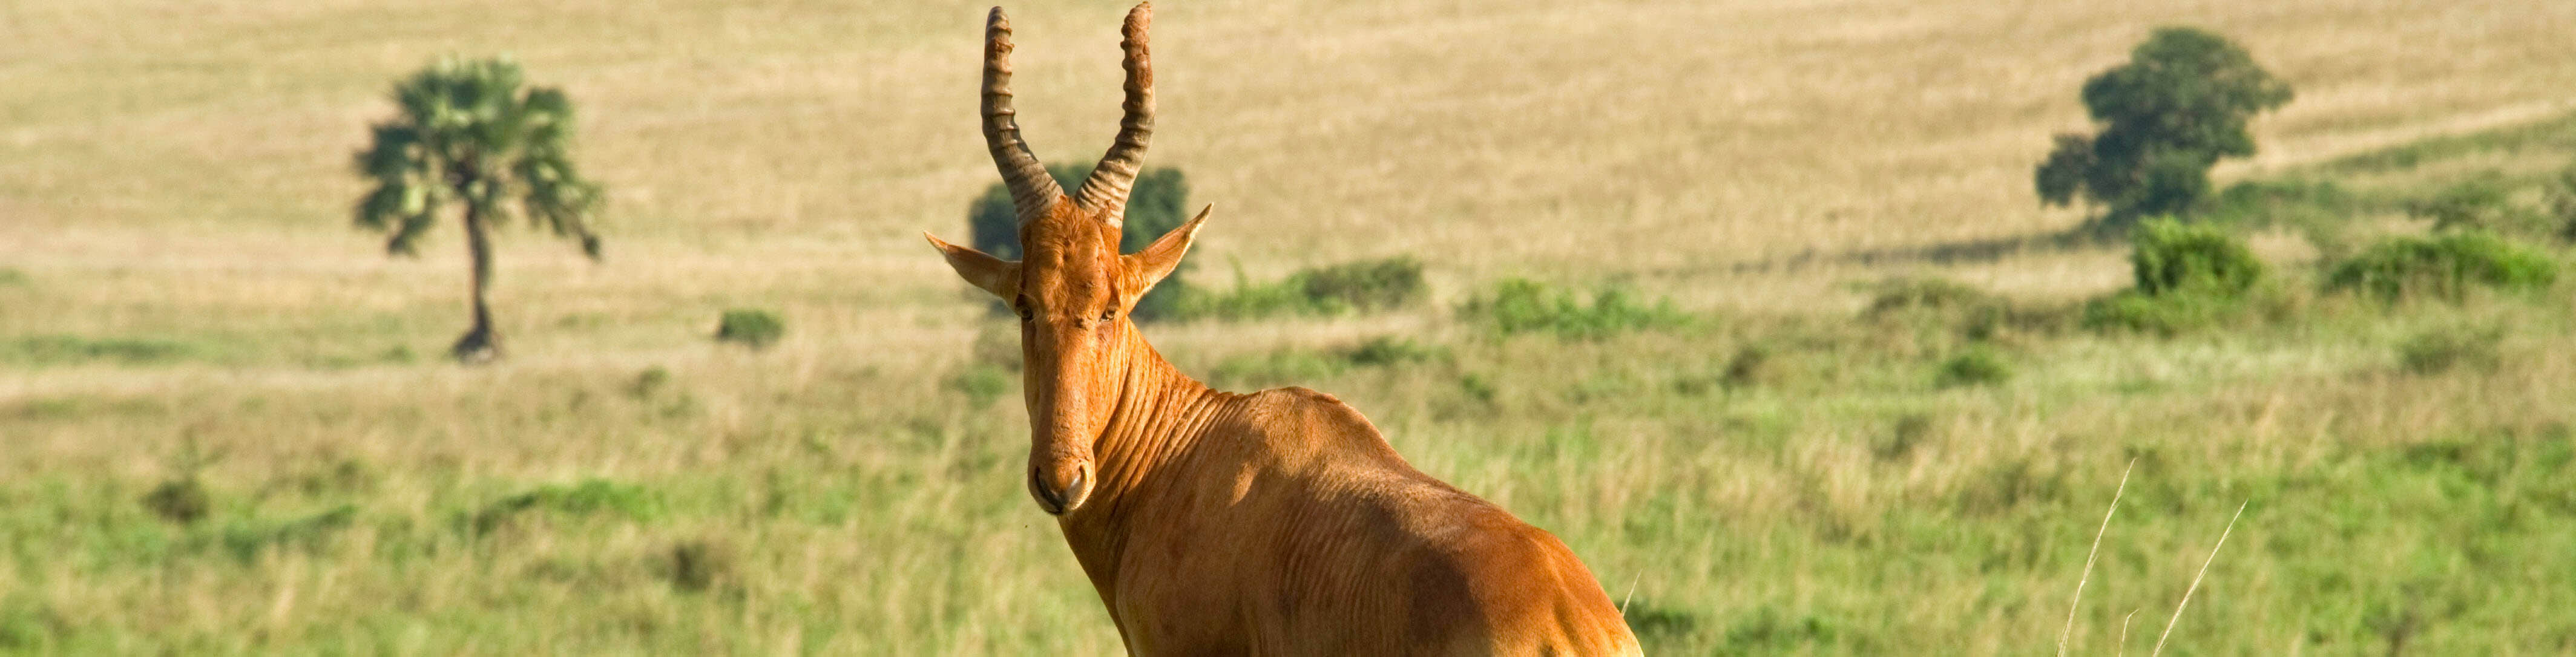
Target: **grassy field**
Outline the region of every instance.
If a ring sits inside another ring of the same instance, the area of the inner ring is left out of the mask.
[[[2278,281],[2259,316],[2169,337],[2080,329],[2079,305],[2129,280],[2117,246],[2035,247],[1992,259],[1925,260],[1905,252],[2066,230],[2082,217],[2037,206],[2027,179],[2051,132],[2083,127],[2075,88],[2159,24],[2186,21],[2233,36],[2300,96],[2257,124],[2263,155],[2222,169],[2221,181],[2334,180],[2357,199],[2338,221],[2356,236],[2422,230],[2401,208],[2452,182],[2495,170],[2529,203],[2542,177],[2576,160],[2575,4],[2536,2],[2033,3],[1853,2],[1798,7],[1748,2],[1354,3],[1305,1],[1164,6],[1155,25],[1161,128],[1150,160],[1188,171],[1196,201],[1221,205],[1194,255],[1202,287],[1358,258],[1411,255],[1427,263],[1435,299],[1402,311],[1335,318],[1152,325],[1147,331],[1176,363],[1227,388],[1306,384],[1352,401],[1416,464],[1557,533],[1588,561],[1656,654],[2050,654],[2122,468],[2136,464],[2073,623],[2073,653],[2146,652],[2240,503],[2246,508],[2165,648],[2178,654],[2576,654],[2576,354],[2576,287],[2385,305],[2319,289],[2314,241],[2291,226],[2252,231]],[[32,1],[0,7],[0,246],[0,652],[191,653],[829,652],[875,654],[1115,654],[1118,639],[1059,537],[1019,484],[1027,430],[1007,360],[980,349],[1004,330],[914,235],[963,236],[965,204],[992,179],[971,115],[982,5],[716,2],[169,3]],[[505,232],[495,301],[512,359],[464,369],[440,357],[464,324],[465,265],[451,225],[405,261],[346,225],[362,184],[347,168],[394,79],[445,53],[508,51],[581,103],[584,161],[613,193],[605,263],[523,232]],[[1117,2],[1014,6],[1024,126],[1050,161],[1094,158],[1115,131]],[[1500,333],[1459,304],[1516,275],[1583,292],[1607,283],[1675,302],[1677,322],[1595,338]],[[2013,320],[1982,326],[1973,305],[1870,311],[1873,283],[1896,276],[1951,278],[1990,293]],[[719,311],[777,309],[788,336],[757,353],[709,341]],[[2453,339],[2470,345],[2454,367],[2423,364]]]

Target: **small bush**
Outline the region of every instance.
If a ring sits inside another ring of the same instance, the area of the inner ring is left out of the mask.
[[[756,350],[765,348],[773,344],[784,335],[784,323],[776,314],[766,310],[744,309],[726,310],[721,316],[715,339],[721,342],[737,343]]]
[[[668,577],[676,588],[690,592],[704,591],[715,585],[731,581],[735,576],[737,557],[729,544],[710,540],[691,540],[675,544],[670,551]]]
[[[2463,298],[2471,285],[2507,290],[2535,290],[2551,286],[2557,278],[2558,263],[2538,249],[2515,243],[2484,230],[2461,230],[2429,236],[2392,236],[2329,268],[2327,275],[2327,289],[2358,291],[2389,302],[2424,293],[2455,301]]]
[[[21,269],[0,267],[0,287],[24,285],[29,282],[29,278]]]
[[[2214,225],[2186,224],[2168,217],[2146,220],[2132,232],[2132,250],[2133,288],[2086,303],[2081,312],[2083,326],[2093,329],[2148,331],[2169,335],[2217,324],[2246,314],[2249,299],[2265,277],[2266,268],[2239,239]]]
[[[1767,345],[1749,344],[1738,349],[1725,365],[1720,380],[1726,388],[1744,388],[1773,382],[1779,377],[1773,351]]]
[[[1430,296],[1418,259],[1401,256],[1386,259],[1359,261],[1301,270],[1276,283],[1251,283],[1238,272],[1236,288],[1223,293],[1195,293],[1183,299],[1173,315],[1178,317],[1247,320],[1290,314],[1328,316],[1360,311],[1382,311],[1408,306]]]
[[[1967,349],[1942,362],[1936,376],[1938,386],[1947,387],[1985,385],[2001,383],[2011,378],[2014,371],[2002,355],[1989,348],[1980,346]]]
[[[1623,332],[1677,326],[1687,323],[1689,317],[1675,309],[1668,298],[1647,306],[1620,288],[1607,288],[1595,293],[1589,305],[1579,302],[1576,294],[1526,279],[1513,278],[1500,282],[1489,293],[1470,300],[1461,309],[1462,314],[1479,319],[1501,333],[1548,332],[1563,338],[1596,339]]]
[[[209,513],[211,506],[210,496],[200,481],[193,475],[167,481],[157,486],[142,498],[142,504],[157,516],[171,522],[186,524],[199,521]]]
[[[2503,332],[2501,326],[2478,329],[2453,327],[2426,331],[2411,337],[2398,345],[2399,362],[2407,372],[2420,375],[2432,375],[2463,367],[2481,371],[2492,371],[2501,365],[2503,359],[2500,348]]]
[[[2135,289],[2149,295],[2163,295],[2181,292],[2238,295],[2253,287],[2265,275],[2264,266],[2241,241],[2221,228],[2205,224],[2186,224],[2172,218],[2156,218],[2142,222],[2132,234],[2133,248],[2131,257]]]
[[[1302,271],[1289,279],[1311,303],[1365,311],[1392,309],[1409,305],[1428,295],[1422,265],[1417,259],[1407,256],[1354,262]]]

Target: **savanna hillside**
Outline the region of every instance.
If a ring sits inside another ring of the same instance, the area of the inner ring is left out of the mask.
[[[1556,532],[1586,559],[1656,653],[2050,653],[2123,466],[2136,464],[2072,625],[2075,652],[2147,651],[2239,504],[2248,505],[2166,646],[2178,654],[2562,654],[2576,646],[2576,321],[2569,285],[2387,303],[2324,287],[2318,232],[2253,221],[2244,230],[2273,273],[2250,310],[2173,334],[2085,329],[2081,307],[2130,283],[2124,247],[2039,244],[1994,258],[1923,259],[1943,246],[2048,235],[2081,222],[2080,210],[2041,210],[2029,179],[2053,132],[2085,127],[2075,89],[2161,23],[2200,25],[2238,40],[2299,96],[2257,122],[2259,157],[2220,169],[2220,181],[2330,181],[2345,191],[2324,209],[2354,242],[2425,230],[2405,210],[2466,180],[2492,180],[2518,208],[2576,156],[2576,5],[2552,2],[2031,4],[1934,1],[1781,6],[1736,2],[1172,3],[1156,15],[1158,130],[1148,163],[1187,171],[1193,201],[1220,205],[1194,254],[1193,284],[1214,289],[1353,259],[1411,256],[1424,263],[1433,298],[1387,312],[1255,322],[1193,321],[1146,328],[1175,363],[1227,387],[1298,383],[1335,393],[1365,411],[1416,464]],[[0,363],[0,651],[129,653],[689,651],[939,654],[1115,653],[1116,633],[1017,474],[1027,447],[1004,330],[916,235],[963,236],[965,205],[994,179],[972,114],[983,3],[145,3],[31,0],[0,13]],[[611,189],[603,263],[526,230],[504,232],[496,303],[511,358],[465,369],[437,357],[465,323],[462,247],[446,225],[408,260],[348,224],[362,185],[349,168],[393,81],[440,55],[505,52],[580,105],[582,162]],[[1022,127],[1050,163],[1089,162],[1116,130],[1118,2],[1013,5]],[[1616,283],[1648,308],[1575,330],[1512,331],[1475,303],[1508,276],[1581,292]],[[757,352],[708,340],[720,311],[776,309],[787,336]]]

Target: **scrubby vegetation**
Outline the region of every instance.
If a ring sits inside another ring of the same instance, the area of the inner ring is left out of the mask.
[[[1333,316],[1355,312],[1391,310],[1413,305],[1430,296],[1420,261],[1408,256],[1358,261],[1300,270],[1275,283],[1250,282],[1238,272],[1235,287],[1222,292],[1200,291],[1178,300],[1176,317],[1235,321],[1252,320],[1286,315]]]
[[[2325,276],[2328,289],[2356,291],[2388,302],[2421,295],[2456,301],[2463,298],[2473,289],[2482,287],[2521,292],[2548,287],[2556,281],[2559,263],[2547,253],[2530,246],[2514,243],[2483,229],[2446,231],[2432,236],[2389,236],[2350,258],[2332,265]]]
[[[2400,363],[2406,371],[2421,375],[2434,375],[2462,367],[2483,371],[2492,371],[2499,367],[2502,361],[2500,346],[2504,333],[2503,327],[2482,327],[2446,326],[2429,329],[2416,334],[2400,344],[2398,350]]]
[[[1632,331],[1679,326],[1689,323],[1693,319],[1676,309],[1668,298],[1649,303],[1640,301],[1632,291],[1617,287],[1605,287],[1593,293],[1587,305],[1577,293],[1535,281],[1515,278],[1498,282],[1489,291],[1470,300],[1460,308],[1460,313],[1502,334],[1537,332],[1573,339],[1597,339]]]
[[[784,336],[786,324],[775,312],[757,309],[736,309],[725,311],[719,318],[718,328],[714,336],[717,341],[739,344],[756,350],[767,348]]]
[[[2252,295],[2265,279],[2267,268],[2237,236],[2214,224],[2185,224],[2169,217],[2142,221],[2132,233],[2132,287],[2086,305],[2082,322],[2090,328],[2150,331],[2168,335],[2230,321],[2245,315]]]

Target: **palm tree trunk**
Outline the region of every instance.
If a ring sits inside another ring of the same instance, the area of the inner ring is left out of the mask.
[[[487,223],[479,210],[469,203],[463,218],[472,268],[471,272],[473,327],[452,348],[453,356],[462,363],[477,364],[497,359],[501,354],[498,334],[493,327],[488,304],[488,287],[492,272],[492,257]]]

